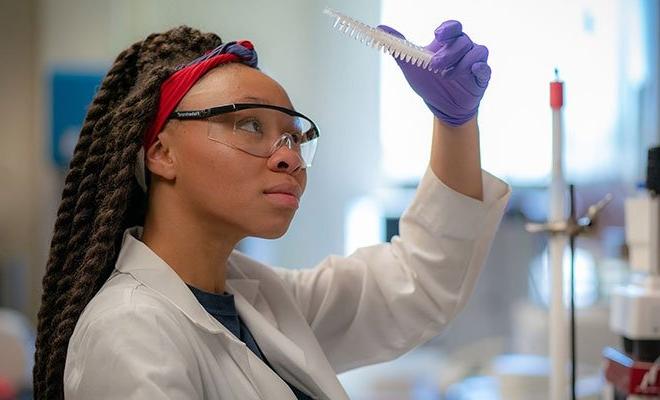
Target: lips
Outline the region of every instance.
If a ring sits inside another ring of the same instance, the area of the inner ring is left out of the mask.
[[[285,194],[293,196],[297,199],[300,199],[302,192],[301,186],[294,184],[290,184],[286,183],[284,184],[280,184],[272,187],[264,191],[265,194]]]

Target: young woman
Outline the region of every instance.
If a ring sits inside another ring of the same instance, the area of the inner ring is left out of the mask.
[[[349,257],[330,256],[311,270],[287,270],[264,265],[233,249],[244,237],[278,238],[287,231],[306,186],[306,168],[311,165],[318,136],[317,125],[294,108],[283,87],[258,69],[256,52],[249,41],[222,43],[218,36],[183,27],[152,35],[121,53],[107,74],[87,114],[67,177],[52,241],[39,317],[34,383],[36,399],[347,399],[335,374],[356,367],[392,359],[437,335],[465,303],[483,264],[509,195],[509,186],[480,169],[476,112],[490,76],[485,47],[473,44],[456,21],[441,24],[428,48],[435,52],[434,66],[442,72],[432,73],[400,62],[404,75],[436,116],[430,162],[414,199],[400,220],[400,234],[389,243],[361,249]]]

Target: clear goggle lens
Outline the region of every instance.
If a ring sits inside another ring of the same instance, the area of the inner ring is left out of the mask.
[[[269,157],[281,147],[285,146],[299,156],[304,168],[310,167],[312,163],[316,149],[319,134],[310,121],[298,116],[292,116],[279,110],[264,108],[251,108],[210,117],[208,135],[209,139],[235,148],[259,157]]]

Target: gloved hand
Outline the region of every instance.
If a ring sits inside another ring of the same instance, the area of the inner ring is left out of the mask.
[[[448,20],[442,23],[435,31],[435,38],[425,49],[434,53],[430,66],[434,70],[440,70],[437,74],[396,58],[397,62],[409,84],[417,94],[421,96],[434,115],[449,125],[454,126],[462,125],[475,115],[490,78],[491,70],[487,64],[488,52],[487,47],[473,43],[467,35],[462,32],[462,25],[457,21]],[[389,26],[379,24],[379,29],[404,39],[404,36]]]

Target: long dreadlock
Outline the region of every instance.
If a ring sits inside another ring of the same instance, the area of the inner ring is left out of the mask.
[[[83,310],[109,276],[116,262],[123,232],[127,227],[143,223],[146,210],[146,197],[134,178],[134,164],[142,143],[144,133],[156,112],[160,87],[164,80],[174,72],[176,66],[187,62],[221,44],[221,39],[213,33],[204,33],[183,25],[165,32],[153,34],[120,53],[105,77],[88,111],[69,167],[57,216],[43,283],[42,301],[38,316],[35,362],[33,374],[35,399],[63,399],[63,374],[69,340]]]

